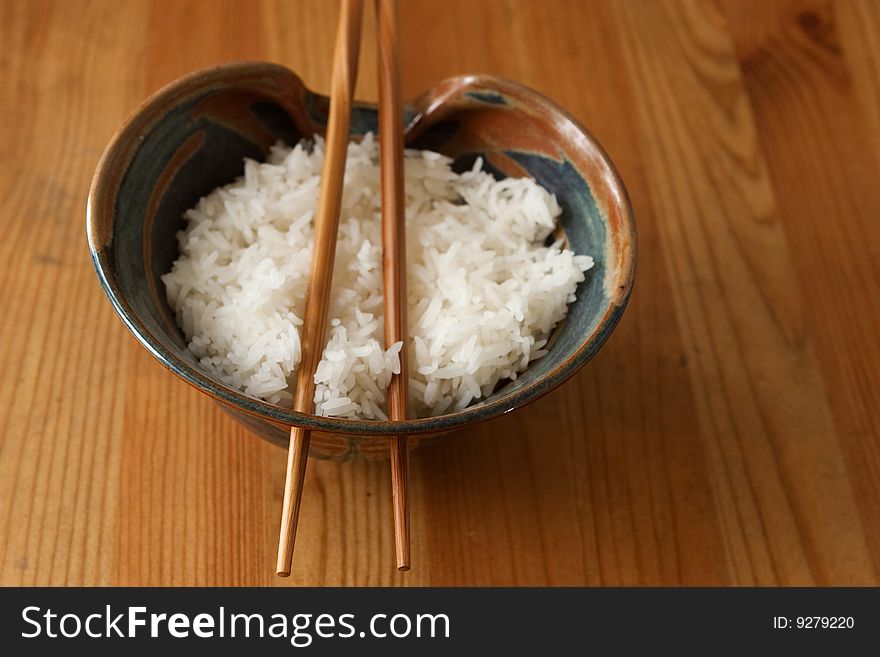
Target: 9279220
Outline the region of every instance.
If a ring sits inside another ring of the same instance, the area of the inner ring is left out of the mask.
[[[799,616],[791,618],[783,616],[775,616],[773,619],[773,625],[774,629],[850,629],[854,628],[854,617],[850,616]]]

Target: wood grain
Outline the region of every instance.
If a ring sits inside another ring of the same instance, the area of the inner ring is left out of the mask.
[[[237,59],[264,59],[288,64],[313,88],[327,93],[338,7],[322,0],[67,2],[1,0],[0,5],[0,227],[0,359],[6,375],[0,379],[0,584],[273,585],[880,584],[880,221],[880,13],[874,0],[811,1],[453,1],[409,0],[399,6],[402,94],[408,98],[448,75],[480,71],[515,78],[554,98],[594,132],[610,153],[628,186],[639,223],[640,257],[636,289],[622,324],[600,354],[573,380],[527,409],[411,455],[412,572],[395,571],[388,463],[309,463],[293,576],[278,581],[272,569],[285,453],[249,435],[209,401],[161,368],[126,331],[99,290],[86,250],[83,212],[90,175],[115,126],[148,93],[191,69]],[[367,11],[357,97],[377,99],[374,16]]]

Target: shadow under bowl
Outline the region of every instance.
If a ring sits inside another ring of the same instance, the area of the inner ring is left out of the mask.
[[[553,333],[548,355],[532,363],[526,372],[485,399],[461,411],[435,417],[392,422],[330,418],[298,413],[248,396],[209,376],[189,350],[167,302],[161,278],[178,256],[177,232],[185,227],[183,212],[212,190],[242,175],[244,157],[262,160],[278,139],[290,144],[325,132],[329,98],[310,92],[291,70],[271,63],[236,63],[196,72],[173,82],[150,97],[128,117],[109,143],[96,170],[88,200],[87,229],[90,250],[101,285],[122,320],[146,349],[170,370],[214,399],[248,429],[275,443],[286,446],[291,424],[312,429],[311,455],[337,459],[387,457],[390,435],[408,435],[412,444],[507,413],[552,390],[584,365],[606,340],[621,317],[633,285],[636,256],[635,223],[625,189],[608,156],[589,133],[553,102],[520,84],[489,76],[463,76],[445,80],[405,106],[407,147],[435,150],[453,158],[458,171],[469,168],[478,156],[484,158],[485,168],[497,176],[530,176],[556,196],[563,211],[560,229],[570,248],[595,259],[565,319]],[[376,106],[355,103],[351,123],[352,137],[378,131]]]

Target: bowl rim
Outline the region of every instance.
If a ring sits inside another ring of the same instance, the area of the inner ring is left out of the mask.
[[[136,144],[159,120],[156,110],[196,87],[257,67],[270,74],[290,76],[307,91],[313,94],[293,71],[281,65],[267,62],[234,62],[195,71],[176,79],[157,90],[138,105],[116,130],[104,150],[92,180],[87,201],[86,226],[89,247],[95,269],[103,290],[127,328],[158,361],[189,384],[229,407],[284,427],[299,426],[311,430],[337,434],[373,436],[414,435],[450,430],[478,423],[511,412],[536,400],[559,386],[586,364],[608,338],[622,316],[632,291],[637,259],[637,241],[635,220],[629,195],[613,162],[594,136],[569,113],[544,95],[522,84],[492,75],[461,75],[444,79],[406,104],[422,108],[407,125],[407,131],[442,103],[451,90],[465,94],[469,88],[490,86],[503,92],[508,89],[548,113],[560,117],[584,137],[589,147],[595,151],[607,171],[616,198],[604,201],[617,205],[621,219],[620,230],[627,233],[620,243],[614,289],[608,307],[589,335],[585,336],[575,351],[547,374],[514,391],[457,411],[436,416],[394,421],[336,418],[301,413],[249,396],[218,381],[169,352],[138,319],[136,314],[126,301],[109,266],[107,251],[96,218],[101,209],[114,211],[117,188],[110,188],[107,179],[112,167],[123,160],[122,177],[137,150]]]

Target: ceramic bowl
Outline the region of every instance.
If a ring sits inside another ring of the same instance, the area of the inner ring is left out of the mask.
[[[242,175],[244,157],[261,159],[278,139],[290,143],[325,131],[329,100],[308,90],[294,73],[278,64],[240,63],[199,71],[171,83],[150,97],[128,117],[109,143],[95,173],[88,200],[87,229],[90,250],[101,285],[120,317],[143,346],[167,368],[211,397],[246,427],[270,441],[286,446],[291,424],[312,428],[311,455],[341,459],[354,457],[385,458],[389,435],[409,435],[413,443],[515,410],[556,387],[586,363],[607,339],[623,313],[633,282],[636,254],[635,226],[626,191],[610,160],[593,137],[563,110],[536,92],[514,82],[488,76],[465,76],[447,79],[406,105],[407,146],[436,150],[454,158],[456,168],[469,168],[479,155],[496,176],[530,176],[556,195],[562,208],[561,234],[575,252],[591,255],[595,261],[565,319],[553,334],[549,354],[531,364],[525,373],[484,400],[461,411],[430,418],[391,422],[338,419],[303,414],[258,400],[230,388],[203,371],[190,351],[169,307],[160,278],[178,255],[176,233],[184,227],[183,212],[209,191]],[[378,128],[376,106],[356,103],[350,124],[353,137]]]

